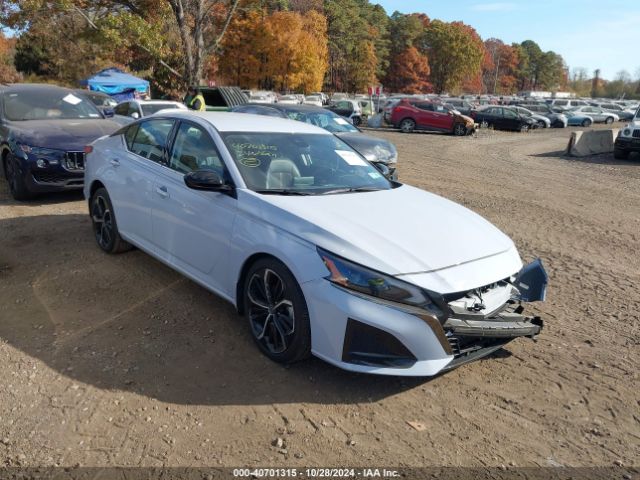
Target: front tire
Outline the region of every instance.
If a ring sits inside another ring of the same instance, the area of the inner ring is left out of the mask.
[[[592,123],[591,120],[587,119],[585,119],[582,123],[582,127],[590,127]]]
[[[13,154],[9,153],[4,160],[4,171],[11,195],[15,200],[20,201],[27,200],[33,197],[33,193],[29,191],[24,180],[24,178],[20,173],[18,161]]]
[[[409,118],[402,120],[400,124],[400,130],[404,133],[411,133],[415,130],[416,124],[416,122],[412,119]]]
[[[467,129],[465,125],[459,123],[454,126],[453,134],[456,136],[465,136],[467,133]]]
[[[99,247],[104,251],[111,254],[120,253],[131,249],[132,247],[129,243],[122,239],[119,233],[113,207],[106,188],[98,188],[91,197],[90,208],[90,212],[94,234]]]
[[[614,118],[612,117],[607,117],[605,121],[605,124],[609,125],[613,124],[614,120]]]
[[[243,293],[243,309],[251,334],[259,349],[269,358],[277,363],[290,364],[306,359],[311,355],[311,335],[308,309],[302,292],[294,276],[286,266],[274,258],[265,258],[257,261],[250,268],[245,278]]]
[[[530,128],[528,124],[522,124],[520,127],[519,131],[522,133],[528,133]]]

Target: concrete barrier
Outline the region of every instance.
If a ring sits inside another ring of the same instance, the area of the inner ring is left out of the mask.
[[[578,131],[572,132],[567,148],[567,154],[571,156],[581,157],[598,154],[614,152],[614,141],[618,134],[619,129],[609,129],[603,130]]]

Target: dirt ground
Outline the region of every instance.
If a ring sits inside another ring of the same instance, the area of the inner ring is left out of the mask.
[[[525,260],[541,256],[551,277],[547,302],[535,307],[547,324],[538,341],[517,340],[493,356],[432,379],[407,379],[353,375],[316,360],[286,368],[269,362],[255,349],[246,327],[231,306],[138,250],[112,257],[104,254],[95,245],[85,203],[79,195],[62,195],[20,204],[10,200],[4,180],[0,188],[0,465],[167,466],[582,466],[637,465],[640,457],[640,331],[640,157],[615,162],[610,154],[581,160],[561,157],[570,130],[549,130],[524,134],[486,132],[474,139],[425,134],[379,133],[398,145],[400,180],[456,200],[486,217],[513,238]],[[419,432],[406,422],[421,422],[426,428]]]

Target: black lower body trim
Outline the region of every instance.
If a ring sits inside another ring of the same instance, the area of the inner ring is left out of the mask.
[[[342,361],[348,363],[360,365],[393,368],[409,368],[414,365],[417,359],[406,346],[390,333],[350,318],[347,323],[343,346]]]

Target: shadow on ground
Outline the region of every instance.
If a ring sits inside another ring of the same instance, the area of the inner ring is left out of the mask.
[[[614,158],[612,153],[600,154],[583,157],[575,157],[567,155],[566,149],[563,150],[553,151],[545,153],[529,155],[532,157],[549,158],[558,158],[563,160],[572,161],[583,163],[593,164],[626,166],[631,165],[640,165],[640,154],[630,154],[628,160],[619,160]]]
[[[0,220],[0,313],[0,337],[11,345],[40,360],[64,376],[103,389],[128,391],[178,404],[247,404],[256,405],[280,403],[351,403],[375,401],[424,384],[428,379],[368,376],[346,372],[314,359],[287,368],[273,363],[259,353],[242,320],[231,305],[138,250],[119,255],[105,255],[95,245],[88,216],[75,214],[25,217]]]

